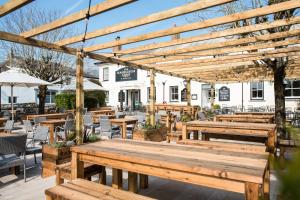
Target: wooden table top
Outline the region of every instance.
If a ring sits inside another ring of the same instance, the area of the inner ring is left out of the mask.
[[[5,118],[0,118],[0,121],[5,122],[8,120]]]
[[[119,165],[120,169],[139,172],[139,165],[146,165],[151,167],[167,168],[170,174],[180,171],[197,175],[202,175],[225,179],[241,181],[263,184],[263,177],[268,161],[268,153],[262,152],[258,154],[251,152],[235,152],[234,150],[226,149],[215,149],[211,147],[200,147],[188,145],[173,144],[152,142],[114,139],[105,141],[72,147],[70,151],[94,157],[99,157],[103,159],[108,159],[118,161],[127,162],[131,165],[124,165],[124,169]],[[152,175],[151,169],[148,175]]]
[[[256,123],[252,123],[236,122],[224,122],[206,121],[189,121],[191,122],[186,122],[187,127],[191,126],[204,127],[213,127],[232,128],[248,129],[255,130],[275,130],[276,128],[276,124],[269,124],[259,123],[261,124]]]
[[[40,124],[52,124],[65,123],[66,121],[67,120],[59,119],[51,119],[49,120],[48,120],[40,122]]]
[[[227,114],[225,115],[218,115],[215,117],[220,118],[246,118],[261,119],[272,119],[273,117],[274,116],[268,115],[253,115],[249,114],[247,115],[235,114],[231,115]]]
[[[125,123],[123,122],[128,123],[136,123],[138,120],[134,118],[118,118],[114,119],[110,119],[111,122],[118,123]]]
[[[28,115],[26,116],[32,118],[39,117],[44,117],[59,116],[65,116],[68,114],[66,113],[50,113],[48,114],[40,114]]]
[[[242,115],[270,115],[275,116],[275,113],[273,112],[235,112],[235,114]]]

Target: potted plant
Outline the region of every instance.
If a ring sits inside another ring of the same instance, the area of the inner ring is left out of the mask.
[[[153,127],[149,122],[149,120],[147,120],[145,124],[140,124],[134,129],[133,134],[133,139],[136,140],[153,141],[160,142],[166,140],[166,137],[168,129],[167,127],[159,123],[156,123]]]
[[[70,148],[75,145],[76,145],[76,136],[75,132],[69,132],[67,137],[65,140],[57,142],[53,144],[44,144],[42,148],[42,177],[44,178],[55,175],[55,172],[56,166],[61,164],[66,163],[71,161],[71,153]],[[95,142],[99,140],[97,136],[93,133],[92,133],[88,135],[86,131],[84,134],[84,143],[88,143]]]
[[[182,130],[182,123],[185,122],[191,121],[192,119],[191,115],[186,113],[186,114],[181,115],[180,120],[176,122],[175,121],[174,128],[177,132],[178,131]]]

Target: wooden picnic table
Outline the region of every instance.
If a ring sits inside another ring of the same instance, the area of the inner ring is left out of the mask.
[[[96,115],[92,115],[93,122],[96,123],[100,123],[99,118],[102,116],[107,116],[109,120],[110,119],[115,119],[116,117],[116,115],[110,115],[98,114],[94,114]]]
[[[271,115],[246,115],[234,114],[232,115],[216,115],[216,121],[227,122],[240,122],[257,123],[273,123],[274,121],[274,117]]]
[[[59,126],[61,127],[65,124],[66,120],[62,119],[51,119],[49,120],[48,120],[40,122],[40,125],[43,126],[47,126],[49,129],[49,142],[50,144],[54,144],[55,142],[54,131],[55,133],[55,128]]]
[[[209,140],[209,138],[218,138],[234,140],[244,140],[248,141],[261,142],[265,143],[269,151],[274,151],[276,142],[276,124],[249,123],[233,122],[223,122],[201,121],[192,121],[183,123],[182,130],[182,139],[189,139],[189,133],[193,131],[193,139],[198,139],[198,131],[201,131],[202,140]]]
[[[0,118],[0,126],[3,127],[7,120],[6,118]]]
[[[127,126],[130,125],[135,125],[138,121],[137,119],[133,118],[119,118],[115,119],[110,119],[112,125],[116,125],[121,127],[122,133],[122,138],[125,139],[126,139],[126,134]]]
[[[31,115],[27,115],[27,120],[32,120],[37,117],[46,117],[47,121],[49,119],[66,119],[67,115],[67,113],[52,113],[50,114],[43,114]]]
[[[72,156],[72,172],[71,170],[72,179],[83,178],[83,164],[86,162],[113,168],[113,181],[112,186],[115,188],[122,188],[122,171],[128,171],[128,184],[129,191],[137,192],[137,175],[144,177],[141,182],[147,182],[148,175],[209,187],[239,193],[244,193],[247,200],[258,200],[261,193],[268,197],[269,187],[268,153],[264,152],[263,148],[259,151],[246,151],[245,146],[236,144],[234,147],[227,146],[220,149],[209,146],[199,146],[172,144],[143,141],[125,140],[114,139],[100,142],[77,146],[71,148]],[[242,152],[235,150],[244,149]],[[140,183],[140,187],[145,185]]]
[[[113,110],[96,110],[94,111],[88,111],[93,115],[97,115],[101,114],[108,115],[115,115],[115,111]]]
[[[268,115],[275,116],[275,113],[273,112],[235,112],[235,114],[240,115]]]

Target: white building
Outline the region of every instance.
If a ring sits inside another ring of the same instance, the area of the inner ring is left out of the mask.
[[[118,97],[119,92],[123,90],[125,94],[125,100],[124,105],[129,107],[134,110],[138,104],[144,105],[148,104],[149,96],[150,78],[147,71],[141,70],[137,70],[112,64],[104,63],[96,63],[99,67],[99,80],[102,84],[104,88],[108,89],[106,102],[107,101],[107,105],[116,107],[120,105]],[[215,84],[215,104],[219,104],[221,107],[228,106],[235,106],[247,108],[250,107],[259,107],[264,106],[275,107],[273,82],[267,81],[263,82],[247,82],[241,83],[219,84]],[[184,79],[160,74],[156,74],[155,80],[156,92],[156,102],[159,103],[186,104],[183,93],[185,88]],[[198,105],[202,107],[210,107],[210,102],[209,92],[211,89],[211,85],[199,82],[191,81],[191,85],[192,105]],[[293,80],[289,81],[285,81],[287,85],[286,90],[286,107],[293,109],[297,108],[297,104],[300,100],[300,80]]]

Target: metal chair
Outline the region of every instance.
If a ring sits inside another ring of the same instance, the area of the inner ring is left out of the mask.
[[[14,121],[12,120],[7,120],[5,124],[5,126],[0,128],[0,131],[8,133],[11,133],[12,129],[13,131]]]
[[[100,122],[100,136],[106,136],[111,139],[115,136],[119,135],[120,138],[121,135],[119,130],[113,130],[112,127],[111,123],[109,119],[101,119]]]
[[[95,132],[97,127],[99,127],[99,126],[98,124],[94,124],[93,122],[92,115],[88,114],[85,114],[83,117],[84,126],[87,131],[89,128],[90,132]]]
[[[28,139],[33,139],[34,129],[35,129],[30,120],[23,120],[23,124],[25,127],[25,129],[27,136]]]
[[[24,182],[26,182],[26,145],[27,135],[25,134],[12,134],[9,136],[0,137],[0,170],[18,166],[23,166],[24,168]]]
[[[43,147],[34,145],[38,142],[40,142],[44,144],[47,143],[48,140],[49,128],[45,126],[37,126],[35,130],[34,129],[33,139],[29,140],[31,141],[26,144],[26,155],[29,155],[34,154],[35,164],[37,163],[36,156],[37,153],[42,153],[42,148]],[[28,136],[27,134],[27,139],[29,139]]]
[[[55,128],[54,137],[54,141],[58,140],[56,139],[58,138],[62,140],[66,139],[68,135],[70,132],[75,130],[75,125],[74,127],[75,121],[76,120],[66,120],[64,126],[62,127],[58,126]]]

